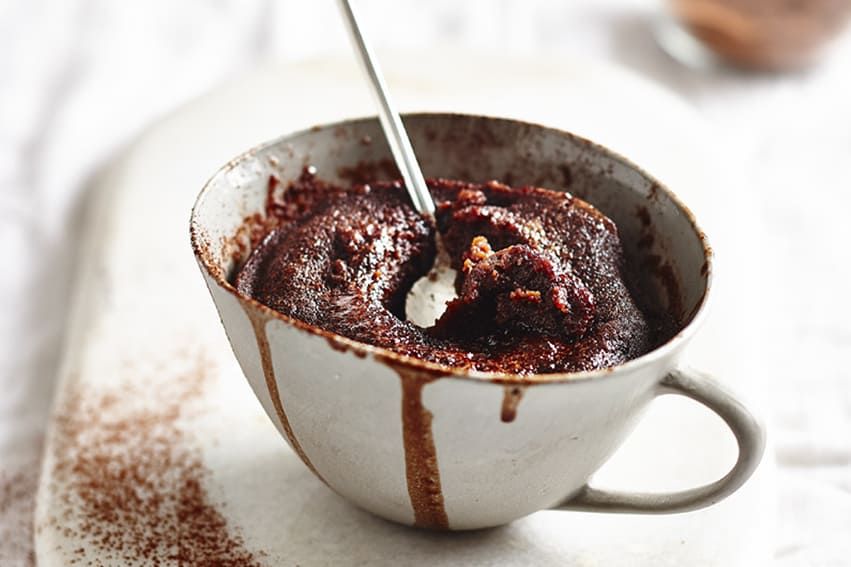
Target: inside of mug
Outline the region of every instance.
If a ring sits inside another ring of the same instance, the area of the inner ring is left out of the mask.
[[[707,292],[709,273],[708,248],[690,213],[666,190],[638,168],[598,146],[565,133],[540,126],[509,120],[454,114],[416,114],[404,118],[425,177],[442,177],[477,182],[497,180],[515,187],[530,185],[568,191],[594,205],[617,224],[626,257],[626,277],[630,286],[641,285],[640,296],[655,309],[661,309],[675,320],[677,331],[686,326],[696,314]],[[285,137],[243,155],[221,170],[209,183],[197,202],[192,219],[193,240],[204,267],[224,286],[263,236],[263,218],[270,179],[273,175],[284,188],[299,176],[305,167],[315,167],[319,179],[347,184],[353,168],[384,180],[394,171],[390,154],[377,119],[364,119],[316,128]]]

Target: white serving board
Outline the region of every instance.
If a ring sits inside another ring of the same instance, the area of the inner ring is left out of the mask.
[[[140,407],[155,407],[187,375],[186,368],[201,357],[202,388],[182,409],[175,426],[181,433],[175,441],[200,457],[208,499],[227,520],[228,528],[262,564],[595,565],[762,565],[770,559],[774,518],[773,464],[768,457],[750,483],[729,499],[710,509],[677,516],[632,516],[543,511],[500,529],[461,534],[426,533],[387,523],[349,505],[312,476],[280,438],[242,377],[197,269],[188,242],[188,212],[203,182],[225,161],[257,143],[310,125],[372,113],[372,103],[352,61],[329,61],[265,66],[218,88],[152,127],[102,176],[94,188],[71,327],[37,503],[36,549],[40,566],[63,565],[76,558],[83,564],[134,564],[134,557],[97,545],[81,526],[90,520],[62,466],[69,452],[66,424],[75,399],[123,398],[111,412],[134,412]],[[618,150],[665,181],[694,209],[719,254],[714,310],[690,354],[690,362],[719,374],[745,392],[756,393],[765,380],[753,375],[747,346],[754,340],[739,319],[748,312],[748,251],[735,246],[743,231],[755,231],[747,216],[747,203],[730,204],[736,192],[734,169],[710,129],[680,100],[655,86],[617,69],[588,62],[450,56],[386,57],[387,76],[402,110],[456,111],[517,117],[575,131]],[[735,457],[734,443],[718,419],[693,403],[669,398],[656,401],[638,431],[594,479],[599,485],[639,489],[677,489],[718,478]]]

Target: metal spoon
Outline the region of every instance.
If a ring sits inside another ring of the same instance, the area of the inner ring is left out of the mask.
[[[426,183],[403,124],[391,101],[382,74],[362,33],[349,0],[338,0],[359,59],[367,75],[379,107],[379,118],[396,164],[402,175],[405,186],[416,210],[427,217],[434,217],[435,205]]]

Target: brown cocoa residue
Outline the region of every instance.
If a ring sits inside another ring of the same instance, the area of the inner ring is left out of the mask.
[[[646,232],[641,236],[637,242],[637,247],[640,249],[651,249],[655,241],[655,237],[654,233],[650,232]]]
[[[566,190],[570,188],[573,184],[574,176],[570,165],[566,164],[561,164],[558,169],[561,173],[562,177],[562,188]]]
[[[280,210],[285,207],[281,202],[281,195],[284,189],[275,175],[270,175],[267,182],[267,192],[265,202],[264,211],[245,216],[242,222],[233,235],[223,240],[222,245],[222,260],[237,266],[245,262],[252,250],[258,246],[268,233],[280,224],[281,217],[286,215],[287,211]]]
[[[33,541],[33,522],[34,504],[38,478],[38,463],[33,463],[31,467],[0,472],[0,565],[35,565],[35,557]]]
[[[251,252],[260,245],[270,232],[291,221],[299,216],[302,208],[313,199],[312,195],[301,193],[295,198],[288,201],[284,198],[284,193],[289,189],[291,185],[282,185],[280,179],[274,174],[268,177],[264,211],[245,216],[233,235],[222,239],[221,246],[221,259],[232,266],[241,266],[248,258]],[[305,166],[302,171],[300,180],[312,178],[317,173],[314,166]],[[208,259],[207,263],[215,266],[219,263]],[[199,250],[203,254],[209,254],[207,250]]]
[[[277,384],[277,380],[273,364],[271,350],[267,335],[266,326],[268,319],[256,310],[256,308],[247,303],[243,303],[243,308],[252,326],[254,332],[267,389],[279,422],[290,445],[302,461],[320,480],[325,481],[314,466],[294,433],[285,410]]]
[[[133,382],[117,380],[115,388],[110,391],[94,390],[78,385],[72,388],[58,410],[53,448],[54,472],[51,490],[59,495],[60,508],[51,511],[50,524],[76,543],[74,549],[64,550],[69,564],[93,564],[100,558],[146,564],[249,566],[260,565],[256,555],[247,549],[243,538],[231,527],[204,486],[210,475],[202,460],[201,450],[181,423],[199,409],[196,403],[211,367],[200,358],[184,372],[159,380],[146,380],[144,392]]]
[[[643,206],[638,206],[636,209],[636,214],[641,224],[641,235],[637,242],[638,249],[651,249],[655,241],[655,234],[651,225],[652,221],[649,210]],[[654,184],[651,189],[651,195],[654,190],[658,186]]]
[[[639,205],[636,209],[636,214],[641,223],[645,227],[649,227],[651,223],[651,219],[650,214],[647,208]]]
[[[339,178],[352,184],[366,184],[381,180],[385,181],[398,179],[401,175],[398,168],[393,160],[387,158],[374,161],[363,161],[351,166],[345,166],[341,167],[336,171]]]
[[[448,519],[445,509],[436,448],[432,431],[433,414],[423,405],[422,394],[424,387],[438,378],[427,372],[404,368],[396,365],[389,364],[400,376],[402,392],[402,410],[401,415],[408,491],[415,518],[415,526],[434,529],[448,529]]]
[[[682,321],[685,313],[678,278],[673,268],[669,263],[665,262],[661,256],[654,254],[650,254],[645,257],[644,266],[650,270],[664,289],[668,300],[668,310],[678,321]]]
[[[660,187],[658,183],[652,183],[649,189],[647,197],[648,200],[657,200],[660,191]]]
[[[355,348],[343,342],[332,333],[326,331],[325,339],[328,345],[334,350],[341,353],[346,353],[350,352],[360,359],[364,359],[368,356],[368,352],[361,348]]]
[[[505,385],[503,399],[501,410],[501,422],[510,423],[516,419],[518,407],[524,393],[524,389],[520,386],[512,385]]]
[[[263,215],[256,213],[245,218],[232,237],[226,239],[223,243],[222,250],[223,259],[238,265],[245,261],[252,250],[262,241],[270,227]]]

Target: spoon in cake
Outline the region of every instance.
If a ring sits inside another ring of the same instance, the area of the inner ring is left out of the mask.
[[[391,152],[417,212],[430,219],[434,219],[435,206],[405,127],[391,100],[382,74],[361,30],[349,0],[340,0],[340,6],[358,58],[369,80],[372,92],[378,104],[378,117]],[[437,320],[446,308],[446,302],[456,297],[454,285],[455,271],[449,266],[449,259],[439,233],[436,233],[437,257],[431,273],[419,279],[411,289],[405,302],[405,315],[408,320],[423,327],[429,327]]]
[[[433,218],[435,213],[435,205],[410,142],[408,135],[397,111],[391,100],[381,71],[361,30],[356,16],[349,0],[338,0],[355,48],[355,52],[369,80],[372,92],[378,104],[380,122],[395,162],[402,176],[405,186],[415,208],[422,215]]]
[[[361,30],[356,16],[349,0],[338,0],[355,48],[355,52],[367,77],[378,106],[380,123],[415,210],[427,218],[434,219],[436,207],[425,180],[405,128],[391,100],[380,69]],[[431,326],[445,310],[447,302],[457,296],[454,289],[455,271],[451,268],[440,234],[436,232],[437,257],[431,273],[419,279],[407,295],[405,308],[407,320],[423,327]]]

